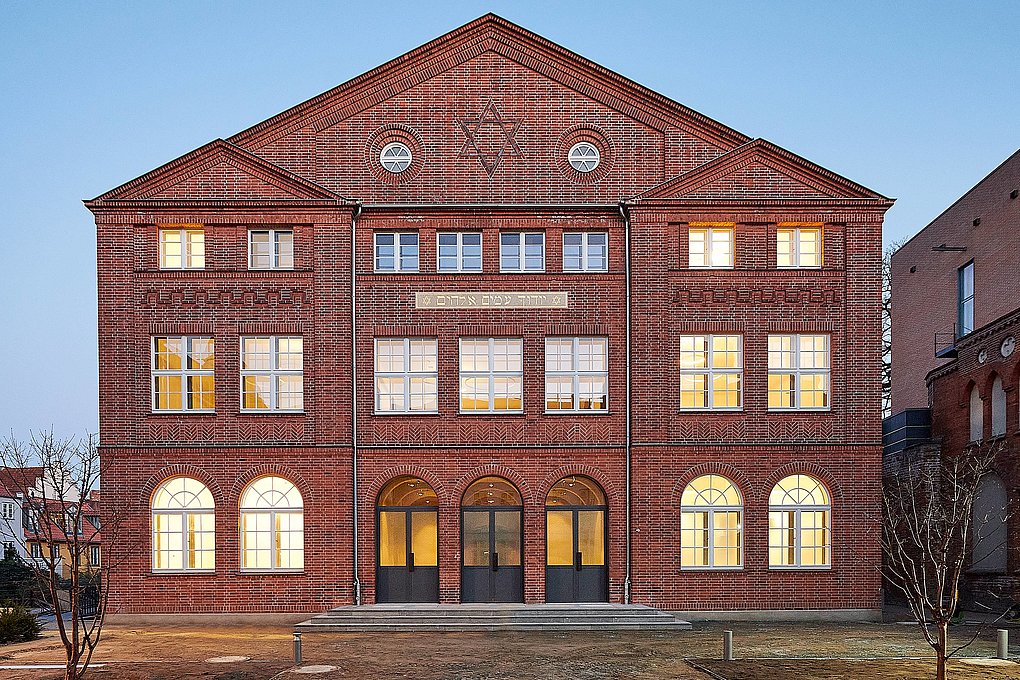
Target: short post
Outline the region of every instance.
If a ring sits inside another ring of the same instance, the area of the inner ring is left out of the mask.
[[[733,644],[733,631],[729,630],[725,630],[723,638],[723,661],[734,661]]]
[[[1008,659],[1008,630],[1004,629],[999,629],[997,632],[997,658],[1002,659]]]
[[[299,632],[294,632],[293,646],[294,654],[294,659],[295,665],[302,665],[302,642],[301,638],[302,634]]]

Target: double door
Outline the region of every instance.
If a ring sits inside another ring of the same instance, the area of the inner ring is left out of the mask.
[[[565,507],[547,508],[546,602],[604,602],[608,600],[608,573],[606,555],[606,509],[583,506],[573,508]]]
[[[462,553],[461,602],[523,602],[522,531],[522,507],[466,507],[462,508]]]
[[[439,592],[437,511],[435,507],[379,508],[378,516],[377,602],[439,602]]]

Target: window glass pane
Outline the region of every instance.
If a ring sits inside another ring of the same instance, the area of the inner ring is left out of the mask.
[[[712,364],[713,368],[738,368],[741,366],[740,355],[740,336],[729,335],[723,336],[717,335],[712,337]]]
[[[546,408],[549,410],[569,410],[574,408],[573,397],[573,380],[571,377],[559,376],[547,376],[546,381]]]
[[[404,341],[397,339],[376,339],[376,372],[403,372],[405,369]]]
[[[489,377],[461,377],[461,410],[467,411],[474,410],[489,410]]]
[[[538,233],[526,233],[524,237],[525,246],[524,250],[525,270],[540,270],[544,269],[544,234]]]
[[[519,410],[523,407],[521,398],[522,390],[521,378],[517,377],[495,377],[493,380],[494,393],[493,397],[493,410]]]
[[[698,369],[708,367],[707,351],[708,349],[707,336],[680,336],[680,365],[681,369]]]
[[[708,405],[707,396],[707,374],[680,374],[681,396],[681,408],[703,408]]]
[[[187,268],[204,268],[205,252],[204,232],[200,230],[186,230],[187,248]]]
[[[521,566],[521,511],[504,511],[494,513],[494,545],[499,557],[499,564],[507,566]]]
[[[768,379],[768,408],[792,408],[794,405],[793,392],[793,375],[789,374],[769,374]]]
[[[406,513],[401,511],[380,511],[379,516],[379,565],[383,567],[400,566],[405,566],[407,549],[406,538]]]
[[[569,338],[546,338],[546,371],[571,371],[573,367],[573,341]]]
[[[189,368],[196,370],[213,370],[215,366],[214,338],[190,338]]]
[[[436,411],[438,408],[437,397],[437,378],[433,377],[414,377],[410,379],[410,402],[409,407],[411,411]]]
[[[583,267],[583,234],[579,233],[565,233],[563,236],[563,269],[566,271],[580,271]]]
[[[281,375],[277,377],[278,381],[278,397],[277,408],[287,410],[299,410],[303,408],[303,376],[299,375]]]
[[[253,370],[269,370],[271,367],[271,340],[268,338],[242,338],[242,345],[243,350],[242,363],[242,369]]]
[[[183,378],[179,375],[155,376],[156,402],[156,409],[161,410],[179,410],[183,408]]]
[[[276,266],[282,269],[292,269],[294,265],[293,250],[293,232],[288,231],[284,232],[275,232],[276,244],[276,255],[277,259]]]
[[[707,257],[708,251],[708,231],[705,229],[690,228],[688,233],[689,267],[705,267],[708,263]]]
[[[462,524],[463,562],[464,566],[490,566],[489,548],[489,512],[464,512]]]
[[[716,408],[738,408],[741,404],[741,394],[740,381],[741,375],[737,373],[713,374],[712,393],[712,405]]]
[[[740,534],[740,513],[736,511],[714,511],[712,515],[713,521],[713,544],[712,565],[718,567],[733,567],[740,566],[741,561],[740,554],[741,539]]]
[[[770,369],[779,368],[793,368],[793,336],[785,335],[770,335],[768,338],[768,366]]]
[[[272,247],[270,235],[270,231],[252,231],[249,235],[250,253],[249,266],[254,269],[268,269],[271,265]]]
[[[781,228],[777,230],[777,267],[790,267],[795,266],[795,252],[794,229],[789,229]]]
[[[215,406],[214,376],[210,375],[200,375],[198,376],[188,376],[188,397],[189,401],[188,406],[189,409],[205,410],[213,410]]]
[[[242,403],[244,409],[269,409],[271,406],[270,383],[270,376],[266,375],[249,375],[243,377]]]
[[[547,566],[570,566],[574,564],[573,547],[573,511],[558,511],[548,510],[547,515]]]
[[[578,550],[581,554],[581,564],[587,566],[601,566],[605,564],[605,510],[577,510],[577,518]]]
[[[591,376],[583,375],[578,378],[579,391],[578,398],[578,408],[582,410],[602,410],[606,408],[607,392],[607,381],[605,377],[601,376]]]
[[[711,265],[714,267],[729,267],[733,265],[733,251],[732,247],[733,229],[713,229],[711,232]]]
[[[404,377],[376,377],[376,409],[383,412],[394,411],[401,411],[405,409]]]
[[[411,551],[414,555],[415,566],[430,567],[438,566],[438,539],[437,520],[438,516],[436,512],[411,512]]]
[[[281,370],[302,370],[303,364],[303,337],[282,337],[277,339],[278,359],[277,367]]]
[[[179,370],[182,368],[183,338],[155,338],[156,349],[155,368],[158,370]]]
[[[500,254],[501,262],[500,267],[504,270],[521,270],[521,255],[520,248],[521,234],[515,233],[500,233]]]

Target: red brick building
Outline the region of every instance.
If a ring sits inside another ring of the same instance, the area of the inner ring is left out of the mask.
[[[104,456],[111,462],[104,503],[129,516],[126,542],[108,547],[116,572],[113,607],[120,612],[312,611],[357,601],[631,601],[680,610],[874,610],[880,605],[879,550],[868,520],[877,514],[880,488],[879,335],[881,225],[891,201],[768,142],[749,138],[498,17],[487,15],[244,132],[218,140],[88,202],[98,225],[101,430]]]

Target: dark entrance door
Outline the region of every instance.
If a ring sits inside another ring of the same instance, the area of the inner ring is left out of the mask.
[[[575,476],[559,481],[547,498],[547,541],[546,602],[608,602],[607,532],[605,496],[592,480]]]
[[[505,480],[491,476],[474,483],[465,495],[462,511],[462,551],[461,602],[523,602],[523,580],[522,549],[523,539],[522,506],[519,492]]]
[[[398,478],[389,484],[380,496],[377,512],[377,569],[376,602],[439,602],[438,550],[438,513],[434,491],[422,480],[414,478]]]

